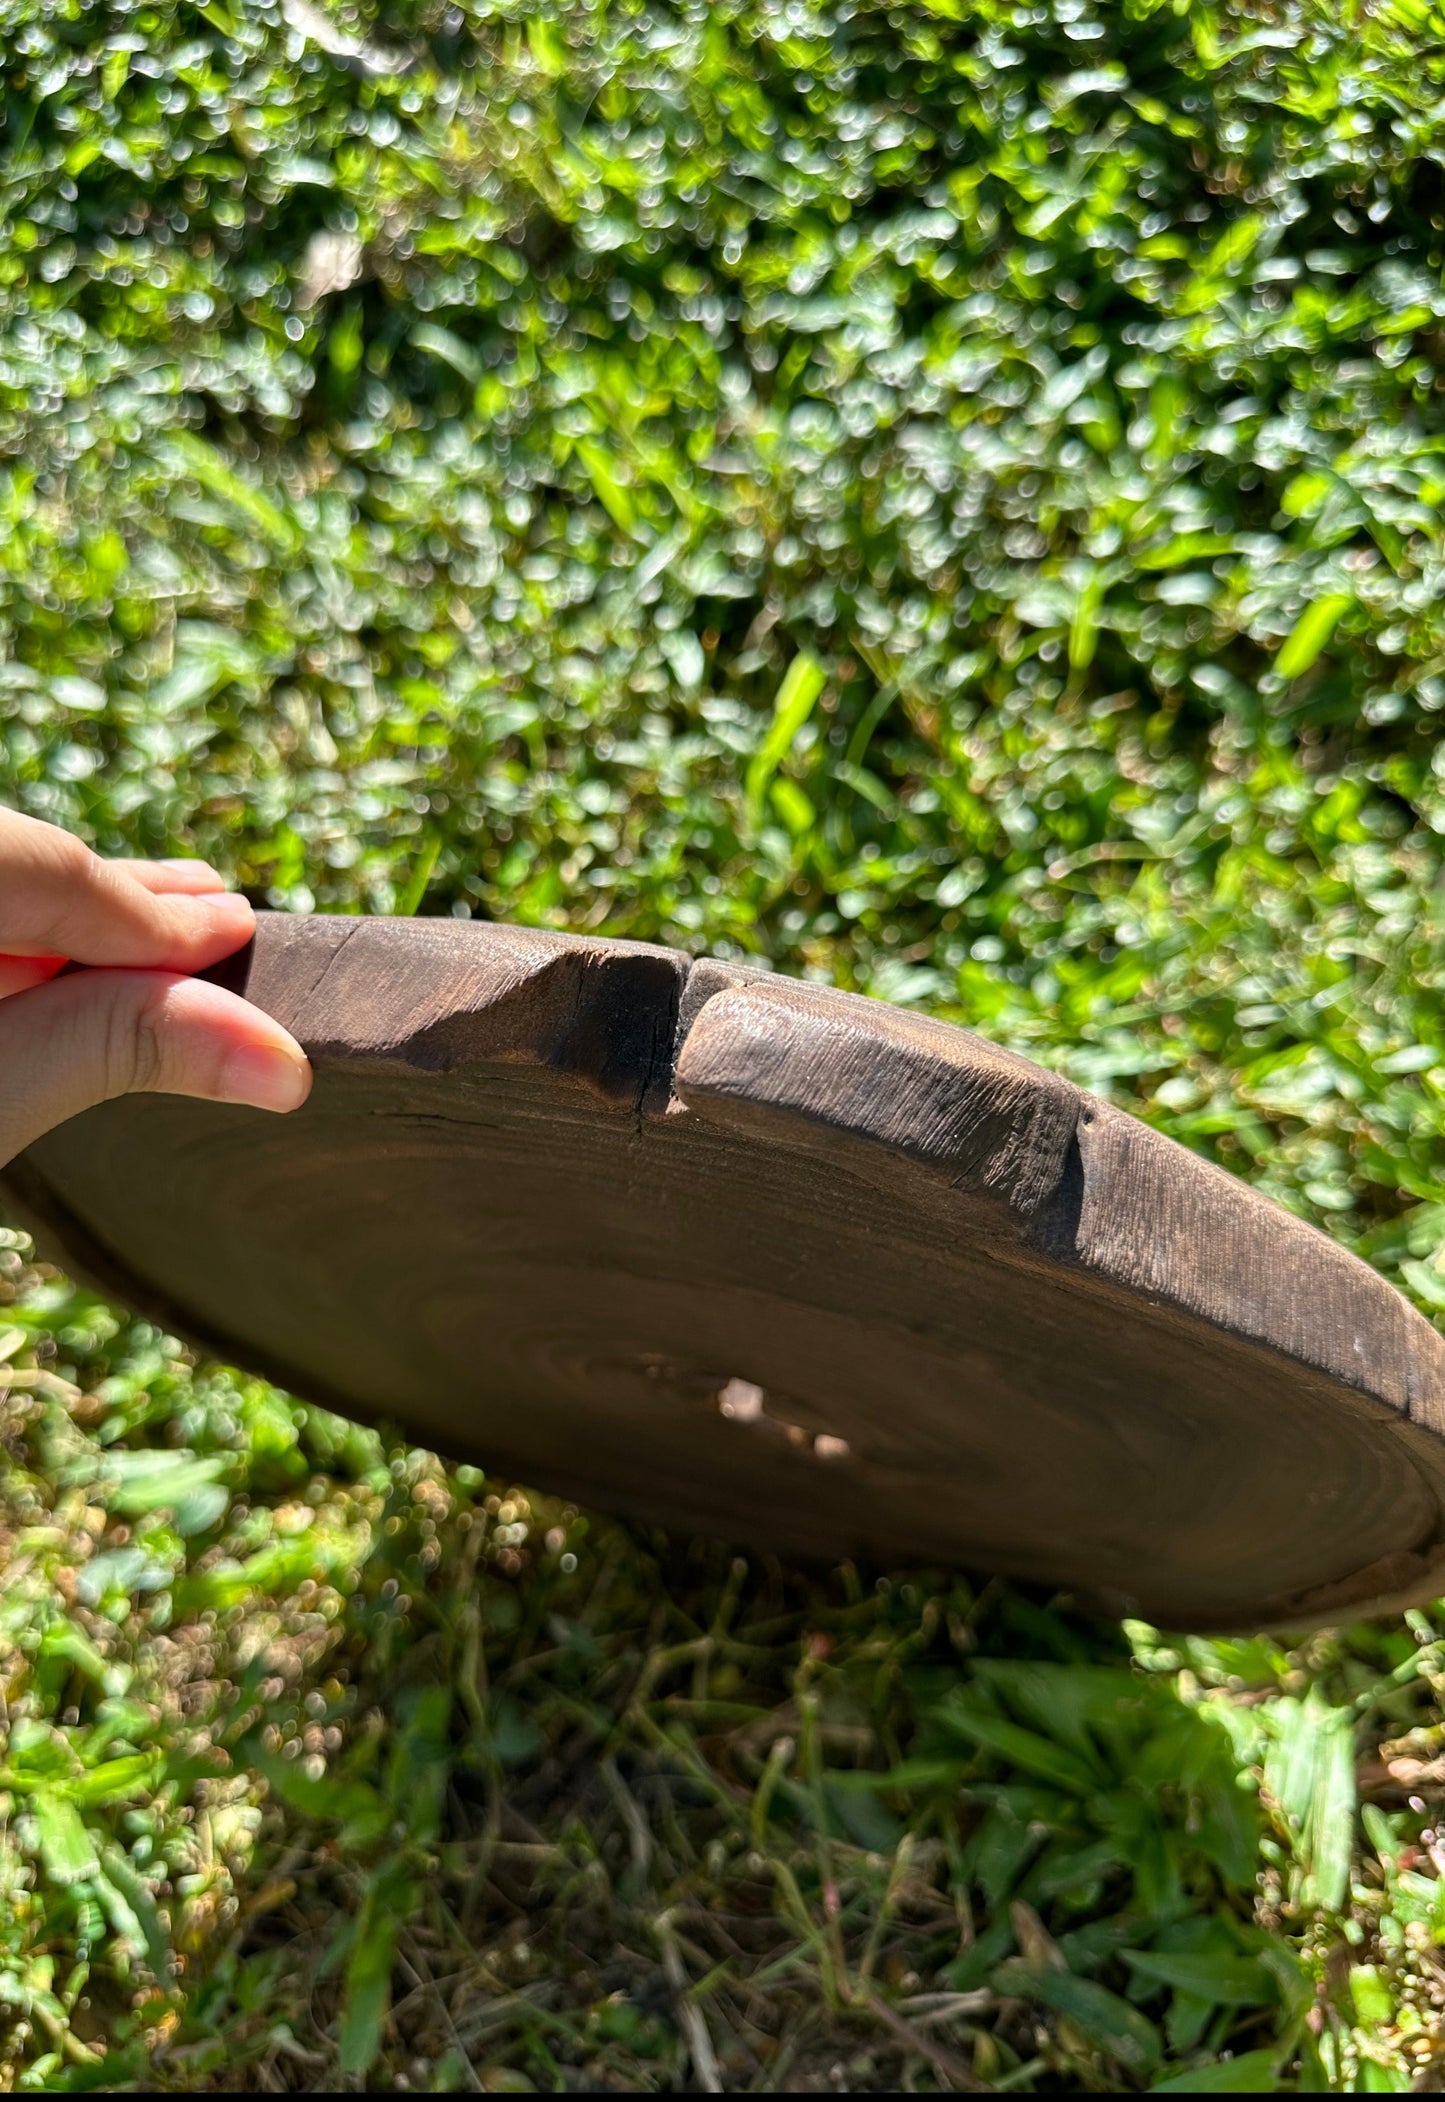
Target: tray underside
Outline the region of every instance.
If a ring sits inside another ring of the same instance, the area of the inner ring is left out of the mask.
[[[672,1526],[801,1553],[962,1564],[1062,1586],[1098,1608],[1182,1630],[1345,1619],[1445,1590],[1445,1343],[1386,1282],[1326,1237],[1127,1115],[966,1031],[833,990],[655,948],[481,924],[262,915],[255,945],[211,974],[263,1006],[303,1042],[317,1071],[312,1100],[291,1118],[155,1094],[104,1104],[42,1138],[0,1177],[0,1196],[57,1261],[192,1341],[344,1414],[399,1423],[416,1440],[536,1486]]]

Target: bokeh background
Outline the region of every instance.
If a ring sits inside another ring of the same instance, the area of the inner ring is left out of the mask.
[[[203,853],[271,908],[503,918],[747,958],[969,1023],[1113,1099],[1356,1248],[1432,1316],[1445,1312],[1441,844],[1445,823],[1445,14],[1430,0],[616,0],[350,6],[306,0],[0,0],[0,796],[115,853]],[[0,1233],[0,2085],[32,2089],[618,2089],[1393,2090],[1438,2083],[1445,1906],[1433,1820],[1445,1786],[1445,1607],[1306,1640],[1212,1643],[1080,1620],[1064,1601],[930,1571],[804,1573],[622,1528],[323,1416],[104,1307],[41,1265],[18,1232]]]

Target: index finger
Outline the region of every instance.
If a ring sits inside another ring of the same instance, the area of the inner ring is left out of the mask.
[[[254,933],[254,914],[246,899],[216,889],[155,891],[122,863],[107,863],[62,829],[8,810],[0,810],[0,953],[61,956],[86,964],[175,970],[189,973],[205,968],[243,945]]]

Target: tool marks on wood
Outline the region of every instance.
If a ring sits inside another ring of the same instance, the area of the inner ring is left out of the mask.
[[[251,948],[207,974],[243,993],[290,1029],[317,1061],[363,1059],[436,1073],[492,1063],[539,1067],[572,1076],[610,1105],[638,1113],[666,1106],[671,1049],[688,959],[665,948],[639,943],[602,943],[542,930],[495,927],[478,930],[446,920],[366,920],[325,916],[293,919],[279,941],[267,916]]]

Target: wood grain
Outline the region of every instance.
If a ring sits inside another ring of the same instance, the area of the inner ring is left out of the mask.
[[[257,1002],[304,1042],[318,1075],[310,1103],[292,1118],[159,1096],[133,1096],[90,1111],[39,1141],[0,1178],[0,1197],[59,1261],[184,1336],[303,1395],[544,1488],[676,1526],[808,1554],[965,1564],[1060,1585],[1087,1603],[1181,1629],[1305,1625],[1445,1590],[1445,1342],[1385,1281],[1315,1230],[1120,1111],[967,1031],[812,984],[647,946],[481,924],[263,915],[253,947],[212,974]]]

